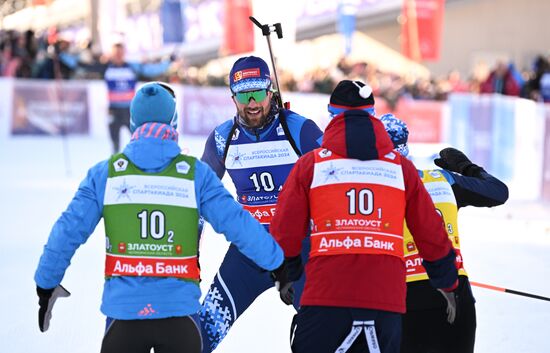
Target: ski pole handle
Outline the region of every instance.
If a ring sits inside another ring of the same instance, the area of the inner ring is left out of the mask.
[[[258,27],[262,30],[262,34],[266,37],[271,60],[272,67],[275,80],[275,88],[276,92],[275,97],[277,104],[280,109],[284,108],[289,109],[290,104],[288,102],[282,103],[284,102],[282,98],[276,67],[271,44],[270,35],[271,32],[275,32],[279,39],[283,37],[281,24],[277,23],[271,26],[267,24],[263,25],[257,20],[253,16],[249,16],[249,19]]]

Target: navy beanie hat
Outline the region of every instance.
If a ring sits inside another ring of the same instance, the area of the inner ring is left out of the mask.
[[[375,102],[372,89],[369,85],[367,85],[360,81],[342,80],[338,84],[333,91],[330,97],[330,102],[328,106],[329,112],[333,115],[337,115],[347,110],[357,109],[365,111],[374,116],[375,114],[374,106]]]
[[[178,118],[176,106],[176,99],[173,89],[165,83],[157,82],[152,82],[144,85],[137,91],[131,102],[130,109],[130,129],[132,133],[140,126],[149,122],[156,122],[166,124],[176,129],[177,128]]]
[[[271,81],[270,72],[267,63],[261,58],[254,56],[240,57],[234,64],[229,75],[230,88],[233,93],[258,90],[269,89],[271,85]]]
[[[394,148],[402,155],[406,157],[409,153],[408,142],[409,131],[405,122],[399,119],[392,114],[388,113],[381,116],[380,119],[383,123],[386,131],[387,131],[394,145]]]

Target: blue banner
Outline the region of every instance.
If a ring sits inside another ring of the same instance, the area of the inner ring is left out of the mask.
[[[449,97],[450,111],[450,121],[448,139],[451,146],[461,150],[475,163],[485,168],[491,173],[505,180],[512,180],[514,171],[514,151],[516,142],[515,131],[515,108],[514,101],[497,95],[484,95],[454,94]]]
[[[183,15],[184,5],[182,0],[163,0],[160,10],[160,16],[163,29],[163,41],[165,44],[170,43],[180,43],[184,42],[184,26]]]
[[[493,101],[493,124],[491,166],[490,171],[503,180],[511,180],[514,172],[514,159],[510,156],[514,156],[516,142],[515,131],[515,101],[506,97],[498,96]]]
[[[349,55],[351,51],[352,47],[352,36],[355,31],[357,10],[358,5],[357,1],[353,0],[341,0],[338,7],[338,31],[344,36],[345,40],[345,55]]]

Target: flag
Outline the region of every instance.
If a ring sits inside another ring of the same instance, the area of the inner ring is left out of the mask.
[[[184,6],[181,0],[163,0],[160,10],[160,14],[163,31],[163,43],[182,43],[184,40],[184,33],[183,8]]]
[[[419,62],[424,60],[435,61],[439,60],[441,45],[441,39],[443,23],[444,7],[445,0],[404,0],[402,11],[402,21],[401,42],[403,55],[415,61]]]
[[[340,0],[338,8],[338,31],[344,36],[345,42],[345,54],[348,55],[350,54],[352,47],[352,36],[355,31],[356,23],[356,16],[358,8],[358,0]]]
[[[223,21],[224,27],[223,42],[221,48],[220,48],[223,55],[232,55],[242,53],[254,51],[254,31],[253,24],[248,17],[252,15],[252,7],[251,0],[224,0],[224,16]]]

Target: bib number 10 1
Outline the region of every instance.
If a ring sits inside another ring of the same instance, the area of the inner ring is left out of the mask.
[[[371,215],[374,211],[374,196],[373,192],[369,189],[362,189],[358,190],[354,189],[351,189],[345,193],[349,202],[349,208],[348,210],[350,215],[354,215],[358,213],[364,215]],[[381,208],[378,208],[378,217],[381,218],[381,214],[382,212]]]

